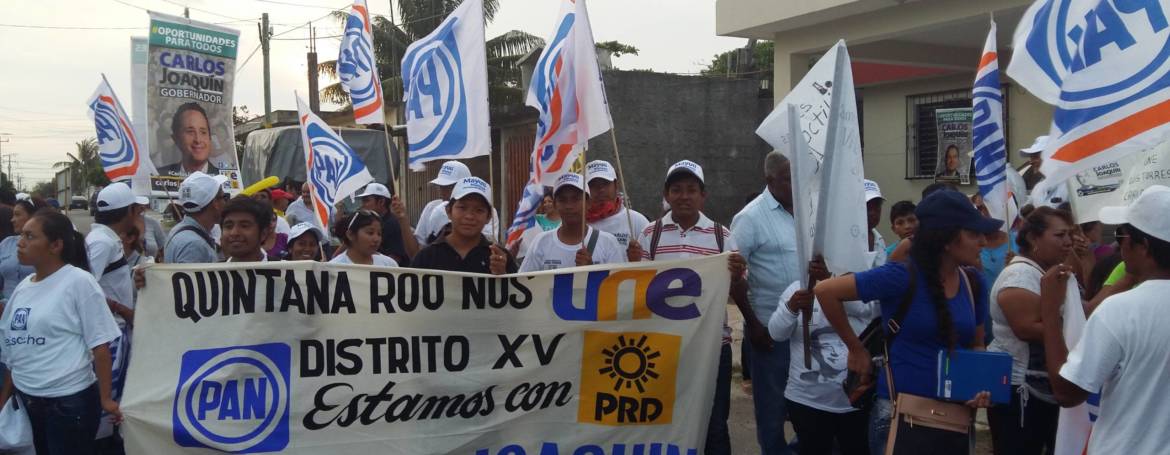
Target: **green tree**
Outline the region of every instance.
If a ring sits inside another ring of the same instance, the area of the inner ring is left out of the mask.
[[[460,0],[393,0],[400,15],[400,22],[394,25],[386,17],[373,16],[371,25],[376,64],[382,81],[383,94],[388,102],[400,102],[402,97],[401,59],[408,45],[432,32],[459,4]],[[543,39],[524,32],[514,30],[487,40],[486,46],[489,86],[489,100],[493,106],[501,106],[523,102],[524,95],[521,91],[521,73],[517,61],[530,51],[543,45]],[[322,100],[339,104],[348,105],[351,99],[338,82],[324,87],[320,92]],[[490,22],[499,8],[499,0],[484,0],[484,14],[486,21]],[[337,61],[322,62],[318,67],[320,73],[337,79]],[[343,25],[349,13],[338,11],[333,14]]]
[[[42,181],[35,184],[33,188],[33,193],[38,194],[46,198],[57,198],[57,188],[55,179],[47,181]],[[68,204],[70,201],[59,201],[63,204]]]
[[[744,53],[744,48],[737,48],[715,55],[705,69],[701,70],[702,75],[715,76],[739,75],[758,74],[772,71],[774,66],[774,43],[770,41],[761,41],[756,43],[753,49],[750,68],[748,67]]]
[[[96,138],[90,137],[76,143],[76,152],[67,154],[68,160],[58,162],[53,164],[53,169],[67,169],[71,174],[71,181],[76,185],[96,186],[107,185],[109,181],[102,167],[98,154],[99,148]]]
[[[636,47],[618,42],[619,41],[606,41],[604,42],[595,43],[595,47],[598,49],[603,49],[611,52],[612,56],[616,58],[626,54],[633,55],[638,55],[639,51]]]

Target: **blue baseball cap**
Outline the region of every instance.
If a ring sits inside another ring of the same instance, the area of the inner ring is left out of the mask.
[[[953,228],[960,228],[979,233],[987,234],[998,231],[1002,225],[1004,221],[984,217],[965,195],[958,191],[942,190],[931,194],[922,200],[915,209],[915,214],[919,222],[919,229],[934,230]]]

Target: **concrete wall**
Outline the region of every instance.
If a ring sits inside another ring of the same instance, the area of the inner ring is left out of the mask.
[[[728,224],[741,207],[746,196],[763,188],[763,157],[771,149],[753,132],[772,107],[771,99],[759,99],[759,82],[751,80],[736,80],[630,71],[605,72],[605,82],[627,186],[635,208],[652,220],[660,215],[664,177],[669,165],[687,158],[703,166],[709,192],[704,212],[715,221]],[[603,159],[615,162],[611,138],[606,134],[593,139],[587,153],[587,160]]]
[[[933,179],[907,179],[906,167],[907,139],[906,98],[912,95],[959,89],[969,90],[972,84],[973,74],[864,88],[861,92],[863,103],[865,177],[880,183],[886,202],[880,229],[887,240],[894,238],[889,226],[888,209],[894,202],[905,199],[919,201],[921,190],[931,183]],[[1007,121],[1009,157],[1016,168],[1024,162],[1017,152],[1021,148],[1029,146],[1036,136],[1047,134],[1052,114],[1051,106],[1046,105],[1015,84],[1005,78],[1009,85]],[[977,192],[977,187],[973,184],[962,188],[967,193]]]

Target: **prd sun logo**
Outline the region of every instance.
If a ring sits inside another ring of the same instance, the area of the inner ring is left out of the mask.
[[[653,360],[661,357],[661,352],[657,351],[646,345],[648,337],[644,335],[635,342],[628,342],[624,335],[619,335],[618,342],[602,352],[606,357],[603,361],[608,365],[600,369],[599,373],[607,375],[615,380],[613,390],[619,393],[623,386],[628,389],[632,386],[636,386],[640,394],[645,392],[644,384],[651,380],[661,377],[655,370],[656,365]]]
[[[587,330],[584,335],[581,378],[581,392],[578,413],[578,422],[608,425],[655,425],[671,423],[675,393],[679,348],[682,338],[676,335],[646,332],[629,332],[613,333]]]

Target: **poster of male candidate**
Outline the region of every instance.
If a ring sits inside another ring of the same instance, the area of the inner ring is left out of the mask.
[[[971,108],[958,108],[954,109],[935,109],[935,114],[938,143],[936,171],[935,181],[947,181],[960,184],[969,184],[971,160],[969,153],[972,149],[972,120],[973,116]]]
[[[147,86],[147,126],[150,154],[161,178],[154,182],[155,189],[175,190],[180,179],[195,171],[229,176],[232,188],[239,189],[240,183],[232,117],[232,99],[236,60],[239,43],[239,31],[159,13],[151,13]]]

